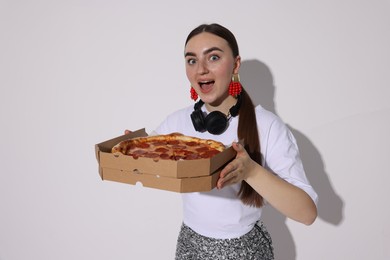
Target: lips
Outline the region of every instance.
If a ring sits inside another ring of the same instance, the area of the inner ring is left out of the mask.
[[[211,90],[214,85],[215,81],[211,80],[209,81],[201,81],[198,83],[202,92],[205,93],[210,92],[208,91],[212,91]]]

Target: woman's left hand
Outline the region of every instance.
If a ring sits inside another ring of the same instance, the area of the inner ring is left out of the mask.
[[[225,167],[220,173],[220,177],[217,183],[217,188],[220,189],[228,185],[239,183],[244,180],[245,180],[248,173],[255,168],[257,163],[251,159],[248,153],[240,143],[233,142],[232,146],[237,153],[236,158],[227,165]]]

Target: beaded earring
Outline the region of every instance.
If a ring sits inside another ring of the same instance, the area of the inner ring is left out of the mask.
[[[191,100],[192,98],[195,102],[198,98],[198,95],[193,87],[190,88]]]
[[[233,73],[232,80],[229,85],[229,95],[231,95],[235,97],[240,94],[242,90],[242,86],[240,82],[240,79],[239,74],[234,74]]]

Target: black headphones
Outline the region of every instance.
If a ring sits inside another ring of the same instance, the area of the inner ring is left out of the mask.
[[[219,111],[214,111],[205,116],[203,111],[201,109],[204,103],[201,99],[194,105],[194,110],[191,115],[192,122],[196,131],[203,132],[207,131],[212,134],[217,135],[222,134],[227,128],[230,117],[234,117],[238,115],[241,104],[241,95],[237,95],[237,102],[234,106],[230,108],[228,116]]]

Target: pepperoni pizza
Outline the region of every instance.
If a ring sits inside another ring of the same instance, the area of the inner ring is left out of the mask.
[[[159,135],[144,137],[138,137],[122,141],[112,148],[112,153],[119,153],[130,156],[136,159],[140,157],[152,158],[155,160],[163,159],[164,160],[189,160],[209,158],[223,151],[225,147],[222,143],[214,140],[204,139],[188,136],[178,133],[173,133],[165,135]]]

